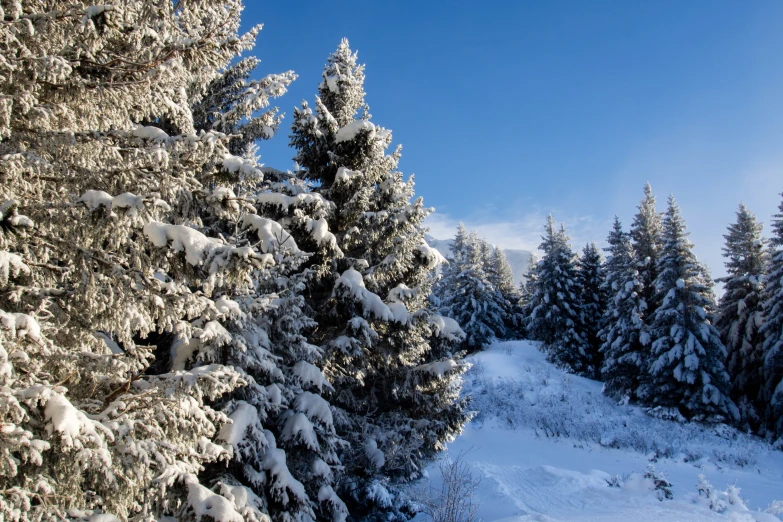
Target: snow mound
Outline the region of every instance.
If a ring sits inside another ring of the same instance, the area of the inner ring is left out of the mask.
[[[663,520],[691,521],[776,521],[783,505],[775,502],[783,496],[783,454],[764,442],[725,426],[682,424],[651,417],[635,406],[618,405],[601,394],[601,383],[567,374],[547,362],[536,343],[525,341],[499,342],[466,360],[473,366],[465,376],[463,392],[471,397],[471,408],[479,413],[450,446],[444,458],[461,456],[473,476],[482,479],[472,499],[480,505],[476,516],[485,521],[614,521],[655,522]],[[671,485],[672,499],[667,499],[647,470],[652,462]],[[423,487],[441,489],[440,469],[436,462],[427,469],[431,482]],[[707,478],[718,486],[708,494],[703,491]]]
[[[375,125],[368,121],[364,120],[354,120],[344,127],[340,128],[337,132],[335,138],[336,143],[353,140],[362,131],[366,131],[372,135],[375,131]]]

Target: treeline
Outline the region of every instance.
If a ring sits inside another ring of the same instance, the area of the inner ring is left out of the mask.
[[[0,520],[212,520],[216,521],[405,520],[416,510],[396,485],[416,479],[446,441],[458,434],[468,417],[458,378],[466,369],[459,346],[465,335],[454,321],[436,313],[428,301],[441,255],[426,245],[421,221],[430,213],[398,168],[399,149],[389,151],[391,132],[373,123],[365,102],[364,69],[345,40],[328,58],[313,106],[304,103],[294,111],[290,140],[300,169],[288,173],[260,166],[258,144],[278,134],[282,116],[270,104],[297,77],[292,71],[251,79],[259,60],[238,57],[252,47],[260,26],[240,35],[240,0],[185,2],[121,1],[106,5],[54,0],[47,2],[4,2],[0,11],[0,455]]]
[[[496,262],[481,254],[483,243],[460,227],[454,245],[454,257],[437,289],[442,311],[462,324],[472,349],[478,348],[491,337],[504,338],[520,320],[528,337],[540,341],[550,360],[570,372],[604,381],[604,393],[620,401],[643,405],[650,414],[671,419],[729,423],[761,435],[777,445],[783,444],[783,202],[772,223],[772,238],[768,241],[761,236],[762,226],[744,205],[739,206],[736,223],[729,225],[724,250],[728,275],[720,279],[726,291],[722,299],[716,304],[711,275],[694,255],[683,218],[673,197],[669,198],[666,212],[659,213],[649,184],[628,232],[617,218],[608,237],[605,261],[595,244],[588,244],[579,257],[572,249],[565,227],[549,216],[541,245],[542,259],[532,265],[519,291],[498,292],[489,275]]]
[[[524,331],[522,311],[520,304],[521,296],[514,283],[513,272],[504,253],[500,248],[492,246],[474,232],[469,232],[461,222],[453,242],[448,263],[443,269],[442,277],[435,287],[432,299],[442,314],[457,321],[466,334],[463,344],[468,351],[475,351],[495,339],[519,338]]]

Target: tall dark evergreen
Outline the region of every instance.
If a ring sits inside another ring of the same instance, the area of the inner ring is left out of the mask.
[[[605,265],[606,278],[603,287],[608,297],[607,306],[602,319],[602,329],[599,333],[602,344],[600,349],[604,358],[601,370],[601,377],[604,382],[604,394],[623,402],[633,401],[640,382],[640,376],[646,372],[644,351],[647,349],[641,341],[646,303],[641,295],[642,287],[629,235],[623,231],[619,219],[615,217],[614,226],[607,239],[609,245],[606,249],[608,256]]]
[[[448,438],[459,432],[467,418],[464,401],[459,398],[458,376],[466,369],[454,347],[465,335],[454,323],[427,310],[435,269],[443,257],[425,243],[422,221],[432,210],[424,207],[421,198],[414,199],[413,179],[405,180],[398,168],[400,149],[387,154],[392,132],[373,124],[364,97],[364,69],[344,39],[325,65],[314,111],[305,103],[295,111],[291,138],[301,170],[296,178],[314,183],[303,191],[294,185],[287,194],[267,195],[263,202],[288,217],[289,228],[299,244],[317,253],[309,259],[306,301],[319,326],[307,338],[324,352],[324,372],[334,389],[329,395],[336,434],[346,442],[338,453],[344,468],[337,490],[355,520],[372,515],[386,519],[405,518],[410,506],[396,496],[393,482],[415,478]],[[309,219],[303,216],[302,209],[320,209],[320,214]]]
[[[777,445],[783,447],[783,202],[780,203],[778,213],[774,215],[772,223],[772,234],[769,242],[770,254],[763,296],[763,309],[766,317],[761,332],[764,336],[763,348],[764,358],[764,378],[762,391],[765,404],[764,419],[764,430],[768,439],[775,441]]]
[[[639,400],[652,407],[651,412],[663,416],[681,416],[687,419],[711,422],[735,421],[738,417],[738,410],[730,398],[730,382],[725,367],[726,350],[716,329],[707,319],[707,310],[714,306],[711,289],[705,285],[705,271],[692,252],[693,246],[687,238],[686,227],[674,198],[670,196],[663,223],[663,245],[656,268],[658,275],[655,281],[656,301],[661,303],[652,316],[649,330],[651,337],[651,351],[647,375],[639,390]]]
[[[642,295],[651,313],[658,305],[657,294],[655,287],[655,281],[658,275],[658,260],[662,246],[662,227],[661,214],[656,211],[656,199],[652,192],[651,184],[647,183],[644,188],[644,197],[638,206],[638,211],[633,220],[630,231],[635,261],[642,286]]]
[[[602,355],[600,351],[601,341],[599,335],[603,317],[607,304],[607,296],[605,286],[605,276],[603,264],[603,258],[597,246],[594,242],[586,245],[577,265],[578,273],[584,337],[588,347],[588,356],[591,360],[590,365],[594,370],[592,377],[597,379],[600,375],[600,370],[602,363]]]
[[[538,279],[535,286],[535,292],[531,299],[532,312],[528,322],[530,334],[537,340],[542,341],[549,360],[573,373],[589,376],[594,375],[595,370],[589,347],[585,338],[581,308],[579,279],[575,255],[571,249],[568,237],[564,228],[556,229],[554,220],[550,214],[546,225],[542,243],[539,248],[545,253],[538,265],[536,271]]]
[[[723,251],[727,259],[725,264],[728,275],[716,281],[724,283],[724,295],[720,301],[715,324],[727,349],[726,365],[732,384],[731,397],[740,410],[741,421],[745,429],[758,430],[764,414],[764,404],[761,392],[763,377],[763,337],[760,332],[763,321],[763,315],[761,298],[762,284],[767,258],[761,233],[762,225],[756,221],[755,215],[746,208],[743,203],[736,212],[737,222],[728,226],[728,233],[723,235],[726,241]]]

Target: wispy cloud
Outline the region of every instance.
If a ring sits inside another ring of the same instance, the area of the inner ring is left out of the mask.
[[[538,250],[548,213],[543,211],[533,211],[517,216],[494,220],[487,216],[464,216],[456,217],[446,213],[435,213],[428,217],[425,223],[433,237],[440,239],[448,239],[454,236],[459,222],[463,222],[467,229],[476,231],[478,235],[492,244],[505,249],[518,249],[534,252]],[[556,221],[564,223],[571,239],[571,243],[575,250],[580,249],[589,242],[594,241],[601,245],[608,232],[610,223],[605,223],[590,216],[577,216],[553,212]]]

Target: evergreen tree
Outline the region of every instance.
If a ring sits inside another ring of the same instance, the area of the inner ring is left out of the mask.
[[[490,263],[493,267],[493,276],[490,281],[501,293],[505,297],[509,299],[518,299],[518,292],[514,282],[514,274],[503,250],[498,247],[493,247],[490,259]]]
[[[642,296],[651,314],[659,304],[656,300],[657,296],[655,281],[658,275],[658,260],[662,246],[662,229],[661,214],[657,212],[655,206],[656,200],[652,192],[651,184],[647,183],[644,188],[644,197],[638,206],[638,210],[631,225],[630,234],[638,272],[642,285]]]
[[[213,235],[228,237],[246,235],[260,250],[274,258],[275,266],[250,273],[252,286],[242,292],[220,296],[225,330],[241,341],[226,344],[218,351],[204,350],[199,341],[178,339],[171,351],[176,363],[184,367],[186,362],[222,362],[242,371],[249,384],[221,398],[219,405],[233,420],[218,436],[236,449],[229,465],[212,465],[202,474],[212,483],[251,488],[271,520],[314,519],[342,520],[347,516],[347,508],[333,489],[342,467],[338,454],[341,441],[336,434],[326,397],[332,388],[323,371],[323,350],[307,342],[307,337],[318,326],[308,314],[302,293],[307,277],[300,269],[309,257],[278,222],[255,214],[254,205],[280,195],[270,190],[283,185],[292,186],[284,174],[267,168],[265,177],[244,175],[236,179],[215,181],[202,211],[202,222]],[[222,115],[248,104],[243,97],[258,98],[259,90],[245,89],[228,96],[207,95],[214,106],[209,107],[203,100],[196,107],[213,115],[214,121],[227,121]],[[258,126],[251,123],[235,123],[229,145],[248,144]],[[252,163],[252,146],[237,151],[249,156],[246,163]],[[263,114],[250,116],[258,121],[271,121]],[[273,126],[262,137],[271,136],[277,129]],[[301,218],[314,218],[300,209]],[[317,214],[318,208],[307,208]]]
[[[763,276],[767,258],[761,234],[762,225],[756,222],[756,216],[740,203],[736,223],[729,225],[728,233],[724,235],[727,244],[723,248],[728,276],[717,280],[724,283],[724,294],[720,302],[715,325],[727,350],[726,366],[732,383],[732,398],[740,410],[741,421],[747,429],[757,430],[763,417],[763,404],[760,392],[763,375],[762,337],[759,330],[763,322],[761,298]]]
[[[661,304],[651,318],[650,329],[652,351],[648,368],[649,374],[638,390],[640,400],[653,407],[652,413],[663,415],[679,414],[688,419],[716,422],[737,420],[738,410],[729,397],[730,381],[725,369],[726,350],[720,340],[718,330],[707,320],[707,309],[713,306],[710,289],[704,285],[705,272],[692,251],[692,245],[688,239],[684,221],[674,198],[670,196],[663,224],[663,248],[656,267],[658,275],[655,281],[656,298]]]
[[[763,309],[766,317],[761,332],[764,336],[763,346],[764,360],[764,379],[762,391],[765,404],[764,420],[766,437],[780,445],[783,437],[783,201],[779,206],[779,212],[775,214],[772,224],[772,236],[769,241],[770,252],[763,294]]]
[[[529,323],[529,331],[535,339],[543,341],[549,360],[571,372],[586,376],[594,375],[595,369],[584,334],[576,258],[571,248],[564,227],[556,231],[554,219],[550,215],[545,226],[546,235],[542,236],[543,241],[539,248],[545,253],[536,270],[538,277],[531,303],[532,311]]]
[[[490,277],[498,278],[487,273],[488,253],[490,247],[473,232],[468,233],[461,224],[452,247],[453,254],[443,278],[439,283],[436,292],[441,303],[441,313],[455,320],[466,333],[465,346],[470,350],[476,350],[487,344],[494,338],[503,338],[506,333],[507,308],[505,299],[490,281]]]
[[[510,338],[520,337],[524,331],[522,310],[519,302],[520,296],[514,283],[514,277],[512,269],[502,249],[498,247],[492,247],[487,263],[491,268],[489,272],[489,282],[499,294],[500,301],[503,311],[503,318],[505,329],[504,338]]]
[[[537,255],[531,253],[525,275],[524,281],[520,282],[519,289],[520,298],[519,301],[523,318],[523,327],[527,336],[531,335],[528,330],[528,326],[532,312],[532,298],[535,293],[535,288],[537,281],[537,275],[536,271],[538,263]]]
[[[601,328],[602,318],[605,311],[607,298],[604,284],[605,278],[603,267],[603,258],[596,244],[591,242],[585,246],[577,265],[579,281],[580,298],[582,314],[583,334],[588,347],[588,358],[592,359],[588,365],[594,369],[593,378],[599,378],[602,359],[600,350],[601,342],[599,335]]]
[[[629,235],[623,231],[619,219],[615,217],[613,228],[608,237],[608,257],[605,263],[606,278],[602,286],[608,297],[608,303],[602,319],[602,330],[598,333],[602,343],[600,350],[604,358],[601,370],[601,377],[604,382],[603,393],[620,401],[627,402],[635,399],[634,395],[640,383],[640,376],[646,372],[644,352],[645,347],[642,341],[643,319],[646,309],[646,304],[641,296],[642,285],[637,269]]]
[[[207,86],[204,93],[193,93],[197,101],[192,107],[194,127],[200,130],[212,130],[231,135],[227,146],[231,153],[238,156],[245,156],[253,151],[257,140],[267,140],[274,136],[282,120],[282,116],[276,108],[264,110],[269,106],[269,100],[285,93],[287,87],[296,77],[292,70],[281,74],[270,74],[258,80],[249,80],[250,76],[261,61],[255,57],[247,57],[230,66],[215,77]]]
[[[187,3],[123,2],[102,6],[61,1],[13,3],[4,12],[3,63],[8,64],[0,80],[0,213],[0,344],[3,437],[0,446],[0,516],[20,521],[111,514],[120,519],[144,520],[174,517],[178,519],[263,520],[267,506],[254,490],[232,481],[207,482],[203,468],[223,466],[243,449],[237,424],[228,423],[237,411],[226,407],[221,398],[253,387],[253,377],[240,365],[233,368],[228,346],[260,351],[261,339],[244,338],[231,325],[243,312],[237,300],[256,291],[252,282],[273,276],[281,259],[255,246],[259,239],[272,243],[276,238],[242,224],[262,218],[224,196],[242,178],[261,178],[255,162],[230,154],[228,135],[215,131],[196,132],[189,94],[205,92],[210,81],[240,53],[251,48],[259,27],[238,36],[240,1]],[[276,484],[284,466],[261,469],[256,483]],[[272,397],[253,395],[262,412],[271,408]],[[232,234],[217,234],[226,219],[233,220]],[[257,423],[247,428],[260,437]],[[230,209],[219,217],[217,207]]]
[[[265,196],[266,207],[275,207],[288,219],[289,230],[302,247],[314,241],[317,248],[307,267],[306,303],[319,326],[307,339],[324,350],[324,372],[334,389],[330,394],[336,434],[346,442],[339,454],[344,470],[338,489],[353,517],[403,517],[410,506],[389,496],[389,482],[415,478],[448,438],[459,432],[467,417],[464,401],[459,398],[458,376],[466,369],[454,347],[464,335],[455,324],[427,310],[435,268],[443,258],[426,244],[421,222],[432,210],[424,207],[421,198],[414,199],[413,180],[405,181],[397,168],[401,149],[387,155],[392,133],[372,123],[364,98],[364,70],[344,39],[327,61],[314,112],[305,102],[295,113],[291,138],[301,170],[297,178],[315,183],[308,191],[292,195]],[[302,208],[318,205],[321,215],[316,219],[303,217]]]

